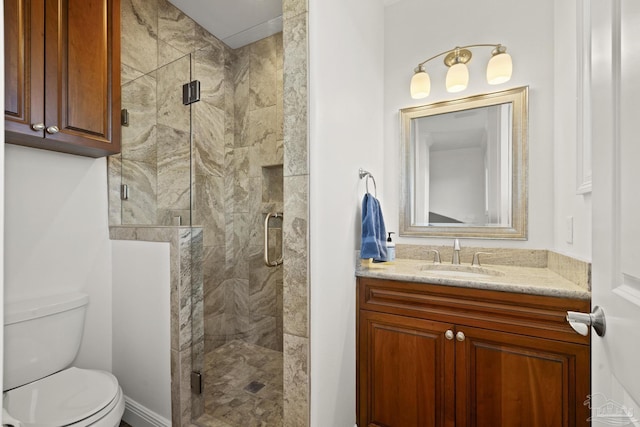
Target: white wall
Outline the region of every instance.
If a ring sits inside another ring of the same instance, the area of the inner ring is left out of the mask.
[[[556,119],[554,128],[555,158],[555,194],[554,203],[555,239],[553,247],[556,251],[588,261],[591,261],[591,194],[576,194],[577,182],[577,141],[578,137],[576,107],[578,81],[576,76],[579,65],[578,58],[579,52],[576,48],[577,42],[577,4],[580,0],[555,1],[555,40],[556,50],[555,59],[554,112]],[[567,242],[567,217],[573,217],[573,243]]]
[[[162,242],[112,241],[113,274],[113,373],[117,377],[126,396],[143,407],[154,412],[167,420],[171,419],[170,346],[170,244]]]
[[[95,159],[5,144],[6,155],[5,176],[5,242],[4,251],[5,273],[5,301],[76,290],[88,293],[90,298],[81,348],[74,365],[111,371],[111,250],[108,232],[106,159]]]
[[[486,0],[474,2],[459,0],[444,1],[404,0],[390,4],[385,9],[384,140],[384,181],[387,230],[397,231],[399,219],[400,187],[400,134],[398,109],[425,104],[527,85],[529,89],[529,235],[528,241],[486,240],[467,240],[463,245],[540,248],[552,248],[554,243],[554,216],[553,205],[554,183],[553,170],[550,166],[554,153],[554,79],[554,0],[547,0],[522,2],[509,0]],[[472,50],[473,58],[469,64],[470,76],[469,87],[461,93],[449,94],[445,89],[446,67],[440,58],[427,64],[432,86],[430,97],[415,101],[409,95],[409,82],[418,63],[442,51],[458,46],[476,43],[500,43],[506,46],[513,59],[513,77],[508,83],[495,86],[488,85],[484,74],[490,54],[490,48]],[[398,238],[398,243],[425,244],[450,244],[452,239]]]
[[[355,420],[355,297],[354,252],[360,241],[360,209],[365,183],[358,178],[358,169],[362,167],[370,171],[378,181],[378,195],[384,207],[388,192],[384,191],[382,134],[383,78],[383,8],[381,0],[309,0],[310,84],[310,203],[311,351],[311,426],[353,427]]]

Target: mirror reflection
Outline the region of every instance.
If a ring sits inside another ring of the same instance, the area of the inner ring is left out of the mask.
[[[401,214],[401,235],[411,235],[504,238],[526,238],[526,165],[525,161],[526,135],[526,105],[527,87],[512,90],[401,110],[404,143],[403,168],[403,210]]]
[[[511,164],[510,154],[511,138],[511,103],[506,103],[461,111],[416,118],[411,121],[413,137],[411,141],[415,164],[416,176],[414,192],[414,223],[423,226],[443,224],[464,226],[468,224],[510,226],[510,186]]]

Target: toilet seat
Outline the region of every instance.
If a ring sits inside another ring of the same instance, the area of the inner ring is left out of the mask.
[[[13,418],[19,419],[23,426],[36,427],[58,427],[65,426],[82,427],[92,425],[113,411],[121,412],[115,417],[121,416],[124,408],[122,392],[115,377],[107,372],[82,369],[72,367],[20,387],[4,392],[3,407]]]

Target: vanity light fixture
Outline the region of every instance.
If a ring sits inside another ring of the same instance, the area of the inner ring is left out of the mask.
[[[506,47],[500,44],[476,44],[459,47],[439,53],[418,64],[414,72],[411,82],[410,89],[412,98],[417,99],[425,98],[429,95],[431,86],[430,78],[424,67],[426,63],[445,54],[444,62],[448,69],[446,77],[446,88],[448,92],[453,93],[463,91],[468,86],[469,76],[469,72],[466,64],[472,59],[472,52],[468,49],[479,47],[492,47],[491,58],[488,63],[486,72],[487,82],[492,85],[506,82],[511,78],[512,72],[512,60],[510,55],[506,51]]]

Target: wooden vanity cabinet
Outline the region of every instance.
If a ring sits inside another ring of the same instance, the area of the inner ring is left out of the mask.
[[[120,147],[120,0],[4,0],[5,54],[5,141],[10,143],[93,157],[119,153]]]
[[[567,310],[589,312],[589,301],[416,283],[390,281],[358,277],[357,360],[357,418],[359,427],[418,427],[441,426],[456,427],[517,426],[588,426],[589,408],[583,404],[590,392],[590,361],[589,338],[578,335],[569,327],[564,318]]]

